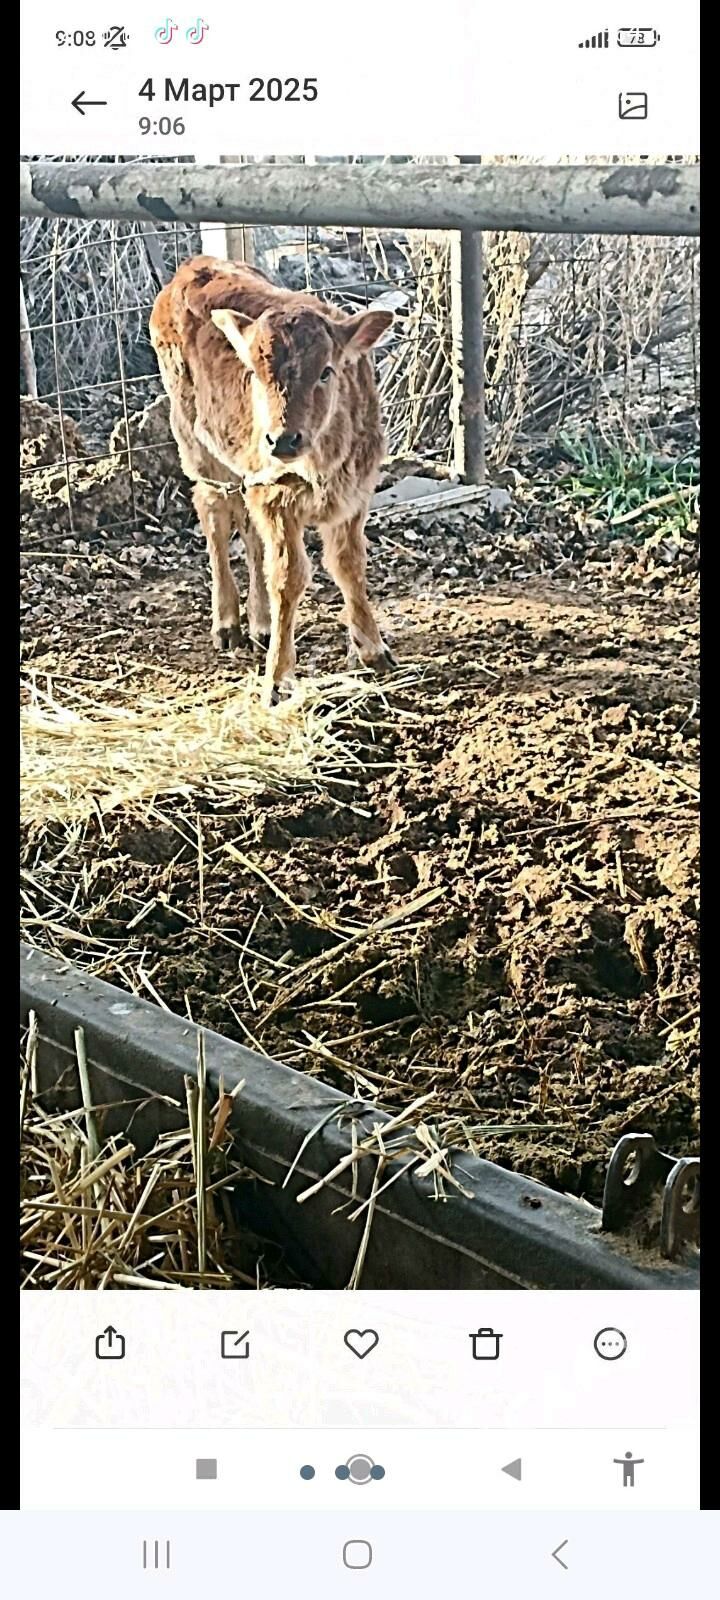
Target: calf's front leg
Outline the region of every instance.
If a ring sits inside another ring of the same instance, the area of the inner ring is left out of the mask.
[[[240,529],[246,551],[248,570],[248,588],[247,611],[248,630],[252,644],[266,652],[270,642],[271,620],[269,600],[264,569],[264,552],[262,539],[245,512],[243,525]]]
[[[310,570],[303,539],[304,526],[284,508],[264,504],[256,498],[248,498],[248,505],[263,546],[265,579],[270,613],[270,632],[263,690],[263,702],[268,705],[277,703],[280,683],[293,675],[296,661],[295,638],[295,622],[299,604],[308,582]]]
[[[208,485],[197,483],[193,492],[193,500],[207,544],[211,573],[212,597],[212,639],[217,650],[231,650],[239,647],[242,642],[238,589],[230,565],[229,548],[240,503],[239,495],[227,496],[219,493]]]

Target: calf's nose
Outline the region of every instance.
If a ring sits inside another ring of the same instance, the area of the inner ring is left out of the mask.
[[[300,452],[303,445],[303,436],[301,432],[286,433],[275,436],[271,435],[267,436],[273,454],[281,458],[287,459],[297,456]]]

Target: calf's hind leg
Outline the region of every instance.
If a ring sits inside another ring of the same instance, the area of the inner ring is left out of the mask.
[[[395,664],[383,641],[369,603],[366,584],[367,548],[364,532],[365,514],[360,514],[344,524],[323,529],[323,558],[325,566],[342,593],[346,609],[351,656],[357,656],[364,665],[382,674]]]

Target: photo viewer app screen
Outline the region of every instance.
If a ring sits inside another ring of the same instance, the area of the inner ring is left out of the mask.
[[[21,1486],[3,1519],[14,1591],[94,1593],[195,1595],[202,1579],[326,1597],[475,1582],[501,1594],[606,1596],[614,1583],[673,1597],[681,1577],[709,1595],[717,1527],[699,1476],[699,297],[698,12],[660,3],[651,16],[469,4],[338,9],[150,13],[138,4],[57,9],[23,0],[20,257],[21,897],[20,1170]]]

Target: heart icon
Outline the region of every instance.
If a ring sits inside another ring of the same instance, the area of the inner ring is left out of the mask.
[[[346,1332],[344,1336],[344,1342],[353,1353],[360,1359],[364,1359],[379,1343],[379,1334],[373,1329],[360,1330],[352,1329]]]

